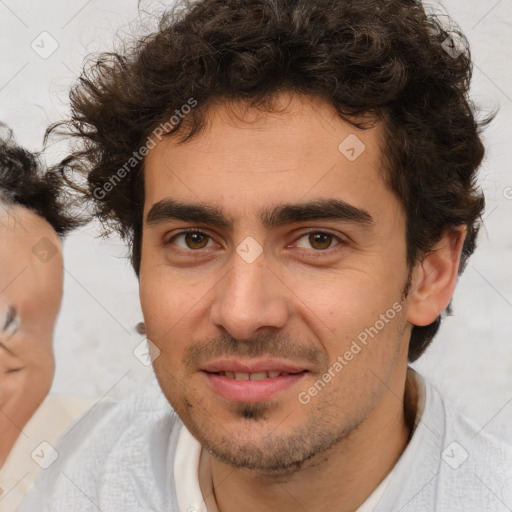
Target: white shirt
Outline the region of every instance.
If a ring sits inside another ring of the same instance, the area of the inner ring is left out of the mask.
[[[193,506],[200,512],[203,501],[198,481],[198,463],[200,447],[184,433],[183,425],[156,385],[138,395],[122,401],[104,400],[80,420],[57,446],[60,456],[51,467],[40,473],[33,489],[22,504],[19,512],[99,512],[168,512],[194,512]],[[413,436],[391,473],[358,512],[474,512],[510,512],[512,508],[512,447],[486,433],[446,404],[435,387],[425,381],[424,388],[424,407]],[[187,452],[190,459],[184,462]]]
[[[0,470],[0,512],[13,512],[17,510],[24,496],[32,486],[38,472],[58,454],[52,450],[59,437],[69,425],[75,421],[81,414],[93,404],[93,400],[61,395],[49,395],[43,402],[23,429]]]

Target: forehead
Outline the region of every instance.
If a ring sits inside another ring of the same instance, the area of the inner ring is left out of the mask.
[[[265,112],[243,104],[219,104],[207,109],[205,130],[181,145],[174,137],[163,138],[149,153],[145,162],[145,216],[155,203],[169,197],[192,203],[205,203],[217,206],[233,219],[261,209],[263,205],[292,204],[313,200],[335,198],[365,210],[372,204],[374,210],[380,203],[397,207],[397,200],[386,185],[381,146],[381,130],[379,126],[363,131],[340,118],[334,108],[321,99],[297,95],[283,95],[277,98],[276,112]]]
[[[0,209],[0,238],[2,242],[0,246],[0,294],[4,297],[41,297],[46,296],[51,303],[52,289],[58,290],[62,285],[62,260],[60,240],[51,226],[43,219],[26,208],[19,206],[7,206],[3,205]],[[38,248],[46,250],[44,254],[38,254]],[[46,262],[44,256],[49,260]]]

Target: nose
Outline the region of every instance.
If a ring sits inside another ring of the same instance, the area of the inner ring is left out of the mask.
[[[211,308],[211,322],[218,328],[226,331],[233,337],[237,339],[248,339],[266,329],[279,329],[285,326],[289,316],[290,303],[286,294],[287,288],[264,262],[263,255],[254,262],[248,263],[234,253],[232,266],[230,270],[214,289],[215,296]]]

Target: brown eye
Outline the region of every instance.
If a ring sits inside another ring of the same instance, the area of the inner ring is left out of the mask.
[[[207,245],[208,241],[208,237],[200,233],[187,233],[185,236],[185,242],[187,246],[192,249],[199,249],[203,248]]]
[[[211,238],[207,235],[201,232],[197,231],[193,231],[189,232],[183,232],[176,235],[170,239],[168,243],[172,243],[176,245],[179,249],[186,250],[195,250],[202,249],[208,246],[209,242],[212,242]]]
[[[331,244],[334,236],[326,233],[311,233],[308,238],[309,242],[313,248],[320,250],[329,248]]]

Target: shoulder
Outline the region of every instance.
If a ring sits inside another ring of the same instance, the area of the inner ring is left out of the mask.
[[[117,510],[161,510],[169,498],[167,477],[172,469],[172,456],[181,426],[180,420],[156,385],[151,385],[139,390],[128,398],[119,400],[107,398],[98,401],[75,422],[67,430],[53,448],[55,461],[44,471],[40,472],[33,490],[22,503],[21,511],[71,510],[79,508],[83,511],[100,509],[106,512]]]
[[[395,466],[386,492],[375,512],[399,509],[403,512],[416,512],[421,509],[439,512],[499,512],[512,509],[512,491],[512,447],[504,441],[497,439],[461,413],[427,380],[419,377],[424,386],[424,407],[410,442]]]
[[[512,445],[486,432],[485,428],[463,414],[433,385],[426,382],[427,393],[429,397],[424,420],[427,424],[433,425],[438,436],[436,442],[437,473],[433,481],[435,489],[435,511],[473,510],[501,511],[505,505],[512,506]]]
[[[460,445],[461,456],[464,455],[464,462],[473,459],[478,466],[500,474],[512,476],[512,444],[487,432],[486,425],[478,425],[475,421],[459,411],[450,401],[443,397],[437,388],[431,384],[427,384],[430,388],[429,392],[432,396],[431,405],[432,413],[436,414],[443,419],[444,426],[443,439],[447,448],[451,443]]]
[[[444,400],[445,416],[445,429],[443,450],[441,456],[442,461],[440,474],[445,478],[439,484],[447,493],[450,487],[459,489],[458,493],[474,503],[481,503],[482,510],[501,510],[505,504],[512,508],[512,445],[492,435],[485,430],[485,425],[480,425],[460,412],[448,401]]]

